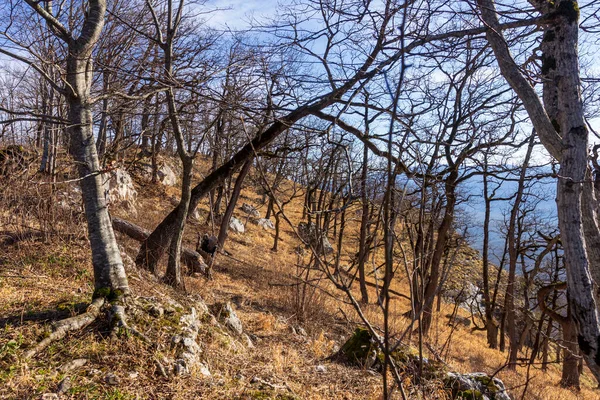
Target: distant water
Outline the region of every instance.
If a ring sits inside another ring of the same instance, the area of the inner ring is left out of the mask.
[[[483,225],[485,213],[485,206],[483,196],[483,181],[481,176],[476,176],[458,188],[465,194],[469,194],[469,200],[461,205],[462,210],[467,214],[468,233],[468,239],[471,246],[481,252],[483,247]],[[556,178],[544,178],[535,181],[525,197],[524,206],[533,211],[537,218],[552,226],[556,226]],[[502,256],[505,241],[503,231],[508,223],[513,200],[507,201],[496,201],[492,203],[490,217],[490,256],[493,263],[498,264]],[[517,191],[518,182],[507,181],[502,183],[495,196],[499,198],[510,197]],[[498,182],[494,182],[489,185],[489,192],[496,186]]]

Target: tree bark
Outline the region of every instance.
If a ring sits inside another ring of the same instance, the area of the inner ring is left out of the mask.
[[[477,0],[483,21],[489,26],[486,36],[496,56],[502,74],[523,102],[538,135],[546,148],[560,163],[557,191],[558,217],[567,270],[567,280],[570,296],[570,308],[578,329],[578,342],[588,366],[600,382],[600,328],[594,286],[590,272],[590,260],[587,253],[582,217],[582,189],[588,166],[588,131],[585,123],[580,88],[580,79],[577,48],[579,12],[576,1],[564,0],[547,4],[554,7],[548,15],[549,19],[544,30],[554,32],[550,37],[546,36],[544,40],[555,41],[555,48],[550,55],[546,53],[543,68],[556,70],[552,84],[556,85],[556,107],[558,119],[552,122],[548,114],[552,106],[545,110],[539,98],[512,58],[507,44],[499,28],[499,21],[493,0]],[[540,8],[541,13],[548,11]]]

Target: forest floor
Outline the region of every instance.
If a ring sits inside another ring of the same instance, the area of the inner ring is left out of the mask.
[[[46,393],[55,392],[66,376],[71,383],[59,397],[67,399],[380,399],[382,376],[367,369],[348,366],[328,359],[360,323],[353,309],[333,287],[323,282],[322,291],[297,283],[298,266],[307,256],[298,255],[297,248],[301,243],[289,225],[282,221],[282,234],[278,252],[271,252],[274,234],[248,221],[238,208],[235,214],[247,226],[244,234],[231,233],[224,248],[230,256],[219,255],[213,281],[200,277],[186,277],[186,293],[176,292],[148,272],[137,269],[133,263],[139,243],[118,234],[133,295],[165,301],[169,299],[190,308],[199,298],[209,305],[219,302],[231,302],[243,324],[244,331],[252,337],[253,346],[229,335],[220,334],[210,322],[201,327],[198,340],[202,350],[202,359],[210,371],[210,377],[194,371],[188,376],[165,378],[160,376],[155,360],[167,353],[172,324],[149,318],[131,320],[155,342],[150,345],[133,336],[109,337],[108,322],[102,319],[52,345],[30,360],[23,359],[24,351],[44,337],[52,321],[81,313],[89,303],[93,292],[93,273],[83,217],[76,209],[66,212],[58,206],[58,191],[51,191],[52,185],[32,185],[40,178],[31,175],[27,184],[7,183],[0,207],[0,263],[0,399],[37,399]],[[436,313],[431,335],[426,341],[453,371],[497,373],[515,399],[600,399],[600,394],[589,371],[583,370],[581,391],[575,392],[559,387],[560,365],[551,364],[545,373],[538,365],[517,368],[516,373],[503,369],[508,354],[486,347],[485,332],[472,332],[469,327],[450,327],[446,317],[455,307],[451,304],[442,304],[441,312]],[[152,184],[137,176],[135,182],[138,194],[135,211],[114,207],[111,213],[148,229],[154,228],[172,207],[169,198],[178,197],[179,188]],[[199,220],[190,222],[186,230],[186,246],[194,248],[198,233],[212,232],[211,224],[206,224],[208,206],[204,200],[200,205]],[[469,250],[454,273],[454,281],[472,280],[478,269],[475,251]],[[403,315],[409,308],[407,300],[399,296],[392,301],[391,324],[398,333],[411,323]],[[250,179],[238,204],[251,203],[264,215],[266,206],[253,188]],[[445,399],[444,392],[431,389],[410,392],[410,398]],[[285,209],[295,227],[303,216],[299,199]],[[348,222],[348,244],[357,237],[359,215],[355,214]],[[364,306],[365,315],[374,322],[382,320],[378,305]],[[407,294],[407,280],[398,279],[393,289]],[[65,366],[75,359],[86,359],[85,365],[69,370]],[[34,231],[11,243],[3,239]],[[408,377],[405,382],[409,392],[411,385]],[[430,350],[425,349],[426,356],[433,357]],[[469,315],[464,309],[458,314]]]

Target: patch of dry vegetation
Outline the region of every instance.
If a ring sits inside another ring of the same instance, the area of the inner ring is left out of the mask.
[[[238,399],[379,399],[381,377],[374,373],[327,360],[359,322],[353,310],[324,278],[318,288],[297,284],[298,265],[307,260],[295,250],[300,243],[290,226],[283,222],[279,252],[272,253],[273,233],[246,222],[246,235],[230,234],[225,250],[232,256],[219,256],[214,280],[186,277],[187,295],[175,292],[144,271],[140,271],[133,265],[138,243],[119,235],[133,293],[138,296],[172,299],[189,308],[200,295],[209,304],[226,301],[233,303],[245,329],[253,337],[254,349],[208,322],[202,326],[199,336],[203,359],[212,373],[210,379],[193,370],[191,376],[166,379],[159,375],[155,361],[169,352],[169,338],[176,326],[176,316],[159,320],[146,316],[134,316],[132,322],[156,344],[149,345],[132,336],[111,339],[107,321],[99,320],[93,325],[54,344],[32,360],[25,362],[21,357],[24,350],[44,337],[52,321],[82,312],[92,296],[92,269],[83,220],[77,210],[70,211],[59,205],[60,190],[52,190],[53,185],[8,185],[0,197],[0,231],[16,240],[1,247],[0,262],[0,398],[11,399],[39,398],[42,393],[53,391],[67,375],[72,383],[62,398],[85,399],[185,399],[197,398]],[[496,371],[515,397],[519,397],[528,382],[526,399],[600,399],[590,372],[583,372],[581,392],[575,393],[559,387],[560,365],[551,365],[547,372],[519,367],[516,373],[501,370],[507,354],[486,348],[485,332],[472,332],[467,327],[449,328],[445,315],[452,312],[453,304],[442,304],[441,312],[437,313],[429,342],[433,351],[444,359],[450,369],[462,372],[482,371],[490,374]],[[170,209],[169,197],[177,197],[179,188],[154,186],[138,178],[138,217],[115,208],[112,213],[151,230]],[[186,246],[195,247],[197,233],[211,232],[211,226],[203,224],[209,214],[206,202],[200,204],[200,221],[192,221],[186,231]],[[410,308],[406,298],[398,297],[392,302],[391,320],[396,332],[403,332],[410,323],[403,315]],[[357,216],[348,225],[342,263],[349,263],[358,235]],[[254,204],[264,216],[267,208],[252,188],[247,186],[240,201]],[[296,226],[302,217],[301,198],[286,206],[286,214]],[[63,372],[60,367],[79,357],[89,360],[85,366],[70,372]],[[365,315],[376,324],[382,321],[378,305],[364,306]],[[443,398],[444,394],[432,387],[428,394],[412,393],[415,398]],[[407,281],[400,279],[392,289],[401,293],[408,293]],[[112,372],[119,378],[118,386],[106,383],[103,377]],[[207,162],[201,161],[198,174],[207,169]],[[376,253],[373,263],[382,262],[381,256]],[[245,222],[244,215],[236,209],[237,216]],[[325,372],[317,371],[319,365],[325,366]],[[42,232],[27,237],[26,232]],[[316,270],[310,278],[320,278]],[[426,347],[426,356],[434,357]],[[39,179],[31,173],[29,180]]]

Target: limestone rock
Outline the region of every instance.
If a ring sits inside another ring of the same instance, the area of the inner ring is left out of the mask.
[[[262,218],[260,218],[255,221],[258,226],[266,230],[273,230],[275,229],[275,225],[274,224],[270,219]]]
[[[175,349],[176,358],[173,367],[173,371],[175,375],[186,375],[200,365],[202,374],[202,366],[200,362],[201,349],[196,340],[200,326],[200,322],[195,308],[192,306],[190,314],[183,315],[180,319],[181,329],[181,333],[172,337],[172,345]]]
[[[479,372],[463,374],[452,372],[448,372],[444,380],[446,387],[451,390],[453,399],[471,398],[481,400],[511,400],[502,381],[497,378],[493,378],[486,374]]]
[[[177,175],[172,167],[168,164],[164,162],[159,162],[158,165],[157,174],[158,182],[163,185],[168,186],[173,186],[177,184]],[[148,163],[138,163],[136,165],[144,178],[148,180],[152,180],[152,165]]]
[[[157,173],[158,179],[161,184],[168,186],[172,186],[176,185],[177,181],[177,177],[175,173],[171,167],[167,164],[163,164],[165,163],[159,165]]]
[[[242,234],[245,232],[245,228],[242,222],[238,219],[234,217],[232,217],[229,222],[229,229],[236,233],[238,233]]]
[[[242,322],[241,321],[233,309],[230,303],[216,303],[214,306],[216,318],[220,322],[233,332],[241,336],[243,332]]]
[[[253,206],[249,204],[245,203],[243,203],[241,207],[241,210],[245,213],[254,218],[259,218],[260,216],[260,214],[258,210]]]
[[[80,359],[75,359],[62,365],[58,368],[59,372],[65,373],[68,372],[75,370],[84,366],[88,361],[89,360],[82,358],[78,358]]]
[[[113,373],[109,373],[105,375],[103,380],[106,384],[114,386],[118,385],[120,383],[120,379]]]
[[[125,170],[121,168],[112,170],[103,176],[105,180],[105,197],[110,203],[127,202],[127,201],[134,202],[137,197],[137,191],[133,185],[133,181],[129,173]]]
[[[71,378],[67,376],[60,382],[57,389],[57,393],[60,394],[66,393],[71,387]]]

